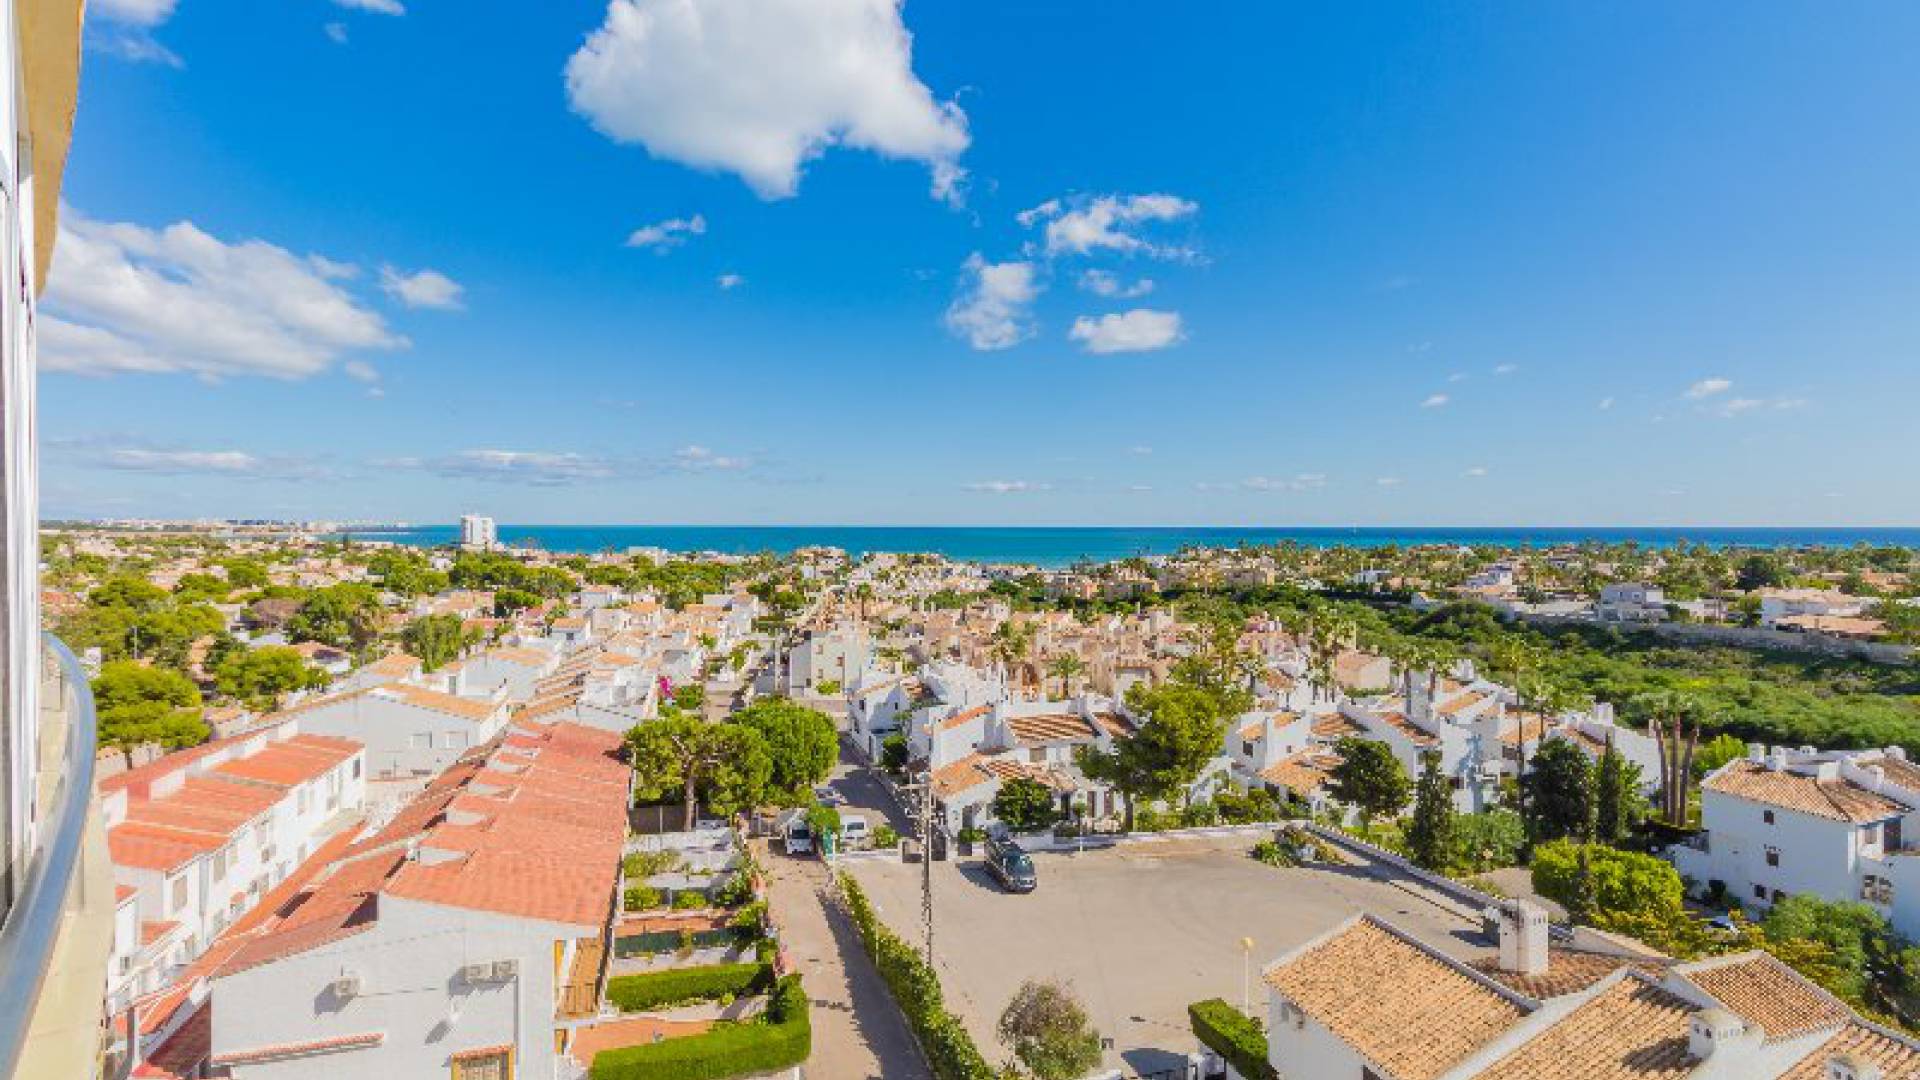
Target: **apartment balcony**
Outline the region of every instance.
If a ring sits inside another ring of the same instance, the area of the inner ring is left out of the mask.
[[[23,828],[8,829],[8,835],[26,838],[9,856],[0,927],[0,1078],[59,1077],[85,1078],[99,1075],[104,1032],[103,1001],[113,927],[114,892],[103,827],[93,809],[96,736],[93,704],[86,676],[65,646],[49,635],[43,652],[37,732],[13,745],[35,748],[34,788],[27,799],[12,802],[31,815]],[[18,731],[15,716],[0,719]]]

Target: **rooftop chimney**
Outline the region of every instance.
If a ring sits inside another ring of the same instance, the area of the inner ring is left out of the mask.
[[[1736,1044],[1746,1032],[1746,1025],[1738,1016],[1722,1008],[1709,1008],[1694,1014],[1690,1020],[1689,1041],[1689,1055],[1696,1059],[1704,1061]]]
[[[1538,905],[1525,901],[1515,901],[1498,906],[1500,969],[1510,973],[1535,976],[1547,973],[1549,962],[1549,934],[1547,913]]]

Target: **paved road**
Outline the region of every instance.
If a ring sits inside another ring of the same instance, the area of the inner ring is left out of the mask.
[[[1001,1051],[993,1039],[993,1024],[1023,978],[1060,978],[1073,984],[1101,1033],[1116,1042],[1105,1063],[1148,1074],[1174,1065],[1197,1045],[1186,1018],[1186,1004],[1215,995],[1239,1005],[1245,992],[1260,1009],[1259,969],[1361,910],[1390,920],[1437,947],[1463,957],[1478,954],[1477,925],[1458,909],[1373,876],[1361,867],[1280,870],[1248,858],[1253,836],[1235,838],[1132,843],[1106,850],[1035,854],[1040,889],[1027,896],[1008,895],[995,887],[975,860],[936,864],[936,952],[945,995],[992,1061]],[[919,866],[859,859],[849,864],[883,918],[899,932],[918,935]],[[1242,938],[1255,939],[1251,957],[1243,956]]]
[[[782,942],[800,973],[812,1002],[813,1050],[805,1071],[815,1080],[930,1080],[907,1026],[847,920],[822,895],[828,880],[826,868],[815,858],[797,859],[763,849],[757,855],[769,871],[770,906],[782,932]]]

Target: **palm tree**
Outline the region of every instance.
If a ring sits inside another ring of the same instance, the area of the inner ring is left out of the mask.
[[[1087,671],[1087,664],[1078,654],[1064,653],[1052,658],[1047,665],[1047,673],[1060,680],[1062,698],[1071,697],[1071,683]]]

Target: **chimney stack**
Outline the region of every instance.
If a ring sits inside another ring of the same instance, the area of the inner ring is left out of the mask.
[[[1885,1071],[1878,1065],[1851,1053],[1842,1053],[1828,1058],[1824,1072],[1824,1080],[1883,1080]]]
[[[1501,970],[1516,974],[1535,976],[1546,974],[1549,966],[1549,934],[1547,913],[1541,906],[1525,901],[1515,901],[1499,905],[1499,960]]]
[[[1713,1058],[1715,1054],[1731,1048],[1747,1033],[1746,1025],[1738,1016],[1722,1008],[1709,1008],[1696,1013],[1691,1018],[1689,1029],[1689,1055],[1697,1060],[1705,1061]]]

